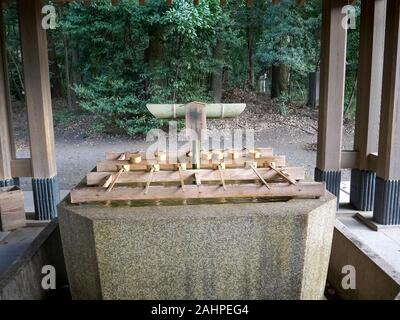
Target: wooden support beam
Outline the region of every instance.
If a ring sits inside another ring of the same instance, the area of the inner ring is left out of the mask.
[[[200,170],[187,170],[183,170],[182,174],[186,184],[192,183],[196,174],[199,182],[216,182],[220,181],[220,176],[217,170],[208,170],[204,169]],[[259,176],[252,170],[238,168],[240,169],[228,169],[224,170],[224,175],[225,181],[248,181],[259,180]],[[148,173],[144,171],[132,171],[130,172],[123,172],[118,180],[120,184],[147,183]],[[152,181],[156,183],[167,183],[180,181],[180,176],[178,171],[159,171],[154,173],[153,179]],[[115,176],[117,172],[89,172],[86,177],[86,182],[88,186],[101,185],[108,176]],[[283,170],[294,180],[304,180],[305,176],[305,169],[301,167],[288,167]],[[280,176],[274,171],[268,168],[258,168],[257,172],[266,180],[278,181]]]
[[[44,4],[43,0],[18,0],[18,7],[20,26],[21,45],[23,61],[26,99],[29,125],[30,144],[32,161],[33,178],[50,178],[56,176],[56,168],[54,138],[52,109],[50,87],[47,36],[46,31],[41,27],[42,16],[41,11]]]
[[[319,121],[317,164],[317,168],[324,171],[339,171],[341,167],[342,134],[345,79],[346,51],[347,39],[347,30],[342,27],[342,21],[345,16],[342,12],[342,8],[349,1],[341,0],[332,0],[330,1],[323,1],[323,13],[321,35],[321,91]]]
[[[359,160],[359,152],[357,151],[342,151],[341,158],[341,168],[344,169],[353,169],[358,168]]]
[[[107,160],[103,161],[99,161],[97,164],[97,172],[112,171],[118,171],[121,165],[126,165],[130,164],[131,171],[146,170],[147,166],[158,162],[155,160],[143,160],[139,163],[131,163],[127,160],[122,161],[114,160]],[[260,168],[269,163],[275,162],[277,167],[282,167],[286,166],[286,160],[285,156],[278,156],[263,157],[256,159],[257,164]],[[226,161],[225,160],[226,168],[244,167],[246,160],[244,159],[238,159],[235,161],[230,162]],[[170,162],[168,163],[160,163],[161,170],[174,170],[177,162]],[[207,162],[203,161],[201,167],[205,169],[209,169],[213,167],[213,165],[220,163],[218,161],[212,160]],[[192,168],[192,164],[188,163],[188,169]]]
[[[390,0],[387,4],[386,29],[383,78],[382,99],[380,121],[379,148],[379,155],[377,167],[377,176],[387,181],[392,180],[400,180],[400,81],[400,34],[399,30],[400,26],[400,0]]]
[[[400,225],[400,125],[400,20],[400,0],[388,0],[387,7],[385,37],[385,45],[383,74],[382,97],[380,120],[379,142],[376,175],[376,181],[375,200],[373,214],[373,219],[380,224],[389,225]]]
[[[359,159],[360,153],[357,151],[342,151],[342,155],[341,166],[342,169],[357,169],[359,165]],[[366,164],[365,170],[373,172],[376,172],[378,164],[378,157],[377,153],[372,153],[367,156],[367,166]]]
[[[310,182],[306,183],[298,183],[296,186],[288,183],[278,183],[271,185],[270,190],[263,185],[256,185],[252,184],[231,186],[225,190],[218,185],[202,185],[200,190],[197,185],[186,185],[183,193],[180,186],[173,186],[169,187],[159,186],[153,186],[146,192],[141,188],[116,187],[110,193],[103,189],[105,188],[97,187],[73,189],[70,195],[71,199],[71,203],[76,203],[112,201],[145,200],[183,199],[208,199],[231,198],[282,198],[305,197],[320,197],[325,195],[325,183],[319,183]]]
[[[226,153],[232,160],[236,160],[242,157],[247,155],[247,153],[252,153],[247,150],[233,150],[219,150],[218,152],[222,153],[222,154]],[[156,156],[151,154],[151,157],[147,157],[146,152],[142,151],[138,152],[126,152],[122,154],[125,154],[126,160],[132,159],[132,157],[140,156],[141,160],[155,160]],[[268,157],[273,157],[273,148],[256,148],[253,152],[253,154],[258,153],[259,158]],[[106,160],[118,160],[122,153],[120,152],[106,152]],[[188,159],[184,159],[190,161],[190,150],[186,151],[178,150],[178,154],[174,155],[181,159],[186,157]],[[202,152],[203,159],[211,160],[211,153],[204,150]],[[173,153],[166,153],[166,159],[172,159]]]
[[[5,35],[2,14],[2,10],[0,9],[0,71],[0,180],[8,180],[12,178],[11,166],[12,152],[11,144],[10,127],[9,118],[10,120],[9,111],[9,103],[8,80],[6,64]]]
[[[21,158],[19,159],[15,159],[11,160],[11,169],[12,175],[14,178],[21,177],[32,177],[33,175],[32,169],[31,160],[30,158]]]
[[[385,40],[384,36],[385,32],[386,8],[387,0],[363,0],[361,6],[360,44],[359,51],[358,82],[357,91],[357,103],[354,150],[359,150],[359,163],[356,168],[362,170],[368,170],[368,154],[378,153],[379,119],[381,100],[383,67]]]
[[[369,155],[368,156],[368,170],[372,172],[376,172],[377,171],[378,163],[378,155],[376,154],[371,154]]]

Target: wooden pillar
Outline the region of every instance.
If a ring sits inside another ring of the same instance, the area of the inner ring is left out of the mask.
[[[9,100],[8,82],[5,44],[5,36],[2,12],[2,8],[0,6],[0,187],[2,187],[14,184],[14,180],[12,178],[11,165],[12,155],[12,151],[11,143],[12,139],[10,135],[10,131]]]
[[[379,223],[389,225],[400,224],[400,51],[400,0],[389,0],[387,6],[384,61],[383,76],[382,97],[380,121],[379,146],[378,156],[374,216],[374,220]]]
[[[49,219],[56,216],[56,205],[59,198],[56,167],[52,109],[51,100],[48,57],[47,37],[46,30],[42,29],[41,22],[43,17],[41,11],[44,4],[43,0],[18,0],[18,8],[22,54],[23,60],[26,100],[28,116],[32,165],[33,177],[32,181],[35,207],[35,211],[39,219]]]
[[[342,22],[346,15],[342,13],[342,7],[348,3],[344,0],[332,0],[330,1],[323,1],[323,12],[321,32],[321,65],[320,69],[321,75],[319,123],[317,159],[317,166],[315,172],[315,179],[318,181],[325,181],[327,184],[327,189],[338,197],[340,192],[342,135],[344,97],[347,38],[347,30],[342,26]]]
[[[356,209],[366,211],[372,211],[373,207],[375,192],[375,180],[376,176],[375,172],[369,170],[368,163],[368,158],[369,154],[378,154],[379,121],[382,87],[381,85],[382,81],[385,39],[384,35],[385,33],[386,9],[387,0],[362,0],[360,35],[359,60],[358,72],[357,105],[354,150],[359,151],[358,168],[352,170],[351,181],[351,192],[350,201]]]

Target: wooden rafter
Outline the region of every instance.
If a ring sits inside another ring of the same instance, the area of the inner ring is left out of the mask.
[[[56,2],[62,5],[66,3],[74,2],[77,0],[57,0]],[[247,7],[252,7],[254,3],[254,0],[242,0],[246,2]],[[305,4],[306,0],[292,0],[295,1],[299,6],[303,6]],[[159,0],[161,1],[165,1],[167,6],[171,6],[173,2],[173,0]],[[119,1],[120,0],[110,0],[110,1],[113,6],[118,5]],[[226,5],[228,1],[226,0],[220,0],[220,4],[221,6],[225,6]],[[139,5],[144,5],[146,4],[145,0],[137,0]],[[200,4],[201,0],[193,0],[194,5],[196,5],[196,6]],[[271,0],[271,4],[275,5],[279,3],[279,0]],[[85,5],[89,5],[93,2],[90,0],[84,0]],[[9,3],[9,0],[1,0],[2,3]],[[353,4],[353,1],[349,2]]]

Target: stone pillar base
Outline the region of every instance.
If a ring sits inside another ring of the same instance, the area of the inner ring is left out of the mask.
[[[322,182],[326,182],[326,189],[337,197],[337,204],[339,205],[340,188],[341,180],[341,171],[325,171],[318,169],[320,168],[315,168],[315,181]]]
[[[15,179],[0,179],[0,187],[5,187],[12,186],[16,185],[16,183]]]
[[[374,207],[375,190],[375,186],[376,174],[375,172],[361,170],[357,169],[353,169],[351,172],[351,183],[350,202],[357,210],[366,211],[372,211]]]
[[[13,179],[14,181],[14,185],[19,187],[20,185],[20,178],[18,177]]]
[[[34,203],[36,218],[39,220],[50,220],[57,217],[57,209],[56,207],[60,199],[58,183],[57,176],[52,178],[32,179],[32,187]]]
[[[376,180],[376,184],[375,201],[373,217],[376,222],[380,224],[387,225],[400,225],[400,180],[385,180],[377,176]]]

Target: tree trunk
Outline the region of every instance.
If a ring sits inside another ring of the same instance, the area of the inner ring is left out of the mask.
[[[55,46],[51,33],[48,33],[48,37],[49,59],[49,67],[51,75],[51,93],[52,97],[57,98],[58,98],[62,97],[62,84],[60,70],[57,63]]]
[[[164,53],[164,47],[162,39],[163,30],[160,26],[156,26],[149,29],[149,45],[145,52],[145,61],[149,66],[149,70],[154,71],[159,65],[163,61]],[[162,88],[165,84],[165,79],[159,79],[155,78],[157,79],[153,79],[154,83]],[[146,87],[146,92],[150,84],[148,81],[145,85]]]
[[[222,65],[217,67],[213,70],[211,82],[211,86],[213,98],[216,103],[220,103],[222,98],[223,84],[223,69]],[[213,54],[215,60],[219,61],[219,62],[223,60],[223,56],[224,46],[223,42],[219,39],[218,39],[215,46]]]
[[[68,41],[66,36],[63,32],[64,55],[64,63],[65,79],[65,83],[67,98],[67,103],[68,109],[72,110],[73,108],[71,88],[70,73],[69,52]]]
[[[72,80],[71,86],[76,85],[80,83],[81,81],[81,76],[79,70],[79,55],[78,46],[77,42],[74,42],[74,45],[71,51],[71,82]],[[74,91],[75,90],[71,90],[71,96],[72,106],[74,109],[78,109],[78,99]]]
[[[272,66],[271,92],[271,97],[272,99],[280,97],[282,93],[286,92],[288,91],[288,87],[289,69],[287,65],[281,64],[280,65]]]
[[[254,89],[255,87],[255,82],[254,61],[255,56],[254,51],[254,33],[251,27],[247,27],[247,35],[248,55],[248,81],[251,88]]]

